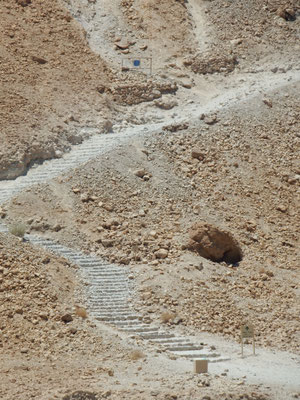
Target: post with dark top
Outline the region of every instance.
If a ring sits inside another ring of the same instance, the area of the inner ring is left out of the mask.
[[[244,342],[242,341],[245,339],[250,339],[252,338],[253,351],[253,355],[255,355],[255,337],[254,328],[252,324],[247,323],[241,326],[241,347],[242,359],[244,355],[243,346]]]

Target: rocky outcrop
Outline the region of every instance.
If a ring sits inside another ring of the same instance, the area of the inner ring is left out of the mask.
[[[204,55],[198,54],[193,57],[184,59],[184,65],[190,68],[194,73],[199,74],[211,74],[215,73],[224,72],[228,73],[233,71],[238,63],[236,57],[231,55],[213,54],[208,54]]]
[[[216,262],[220,262],[224,261],[230,264],[238,263],[242,258],[242,251],[237,243],[230,233],[221,230],[217,227],[207,223],[197,223],[189,230],[190,241],[187,247],[191,250],[196,251],[203,257]]]

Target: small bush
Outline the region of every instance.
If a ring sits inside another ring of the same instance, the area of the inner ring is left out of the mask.
[[[104,125],[103,123],[103,128],[106,133],[112,133],[113,131],[113,123],[109,120],[105,120]]]
[[[27,229],[25,225],[21,223],[14,223],[16,224],[12,224],[9,228],[9,231],[11,234],[20,238],[23,238],[26,232],[26,228]]]
[[[167,323],[173,320],[174,320],[175,316],[173,313],[166,311],[161,314],[161,320],[163,323]]]
[[[140,359],[145,357],[145,356],[142,351],[137,349],[138,350],[133,350],[129,355],[130,359],[135,361],[136,360]]]
[[[80,317],[84,319],[88,318],[87,317],[87,313],[86,309],[82,307],[76,306],[75,314]]]

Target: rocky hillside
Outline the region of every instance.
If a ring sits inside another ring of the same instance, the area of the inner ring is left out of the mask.
[[[262,343],[286,349],[297,348],[299,341],[296,316],[299,310],[296,298],[299,283],[297,279],[297,246],[298,235],[296,191],[299,183],[299,173],[297,162],[299,107],[296,87],[288,85],[279,94],[275,91],[267,97],[260,95],[256,98],[212,115],[202,115],[201,121],[183,125],[166,125],[159,135],[134,140],[108,156],[85,166],[66,178],[20,195],[8,207],[10,218],[22,218],[32,232],[38,232],[57,238],[71,245],[76,240],[77,246],[96,253],[114,262],[130,265],[142,285],[139,306],[146,306],[145,312],[158,317],[166,309],[179,316],[185,325],[237,337],[241,321],[249,318],[255,322]],[[190,233],[190,229],[196,222],[206,223],[232,235],[234,242],[230,242],[222,233],[216,235],[211,231]],[[196,247],[188,244],[192,237],[199,242]],[[238,258],[226,257],[232,249]],[[175,286],[170,294],[167,288],[170,282]],[[184,297],[188,290],[190,297]]]
[[[24,172],[31,161],[56,157],[71,144],[81,140],[77,127],[83,124],[100,127],[105,115],[103,101],[96,89],[109,78],[109,72],[102,60],[91,52],[86,45],[84,32],[65,9],[60,6],[56,0],[46,1],[10,1],[1,2],[0,9],[2,20],[0,32],[1,80],[1,147],[0,178],[12,178]],[[99,116],[91,122],[90,117],[92,111]],[[83,109],[85,116],[83,122]]]
[[[59,157],[74,144],[78,143],[91,134],[99,134],[111,129],[115,113],[114,102],[127,104],[150,100],[161,95],[161,91],[175,91],[177,87],[168,83],[150,81],[146,78],[130,77],[127,85],[123,85],[124,78],[119,68],[113,71],[99,56],[94,54],[87,44],[85,31],[72,17],[66,8],[56,0],[46,2],[37,0],[29,1],[8,0],[0,3],[0,12],[2,19],[0,30],[1,84],[0,103],[1,133],[0,156],[0,179],[12,179],[25,173],[33,162],[41,162],[46,159]]]
[[[76,308],[79,299],[74,290],[78,284],[76,270],[63,259],[48,254],[9,235],[0,234],[0,334],[0,368],[1,380],[0,397],[4,400],[14,398],[47,400],[51,398],[66,400],[84,399],[89,400],[108,398],[115,400],[122,398],[137,400],[146,400],[155,396],[158,400],[173,399],[180,393],[184,396],[204,394],[219,399],[225,391],[235,400],[248,393],[253,393],[252,400],[268,400],[268,396],[256,386],[233,386],[231,380],[224,376],[219,376],[212,379],[195,377],[187,381],[186,377],[190,370],[190,366],[179,373],[173,360],[169,359],[167,355],[159,358],[153,349],[119,337],[112,331],[99,330],[82,308]],[[165,371],[163,378],[157,376],[157,367]],[[177,382],[170,388],[169,381]],[[122,371],[126,371],[125,378]]]
[[[58,158],[91,135],[105,133],[109,146],[96,158],[86,163],[91,147],[80,152],[83,164],[57,178],[28,188],[0,207],[1,224],[25,224],[27,231],[120,265],[129,270],[134,294],[129,301],[144,321],[177,334],[198,338],[201,343],[230,356],[229,364],[209,365],[209,374],[193,375],[191,360],[178,357],[159,346],[92,319],[85,307],[85,283],[75,266],[10,234],[0,234],[0,399],[75,400],[121,399],[144,400],[226,400],[291,400],[298,397],[295,366],[299,358],[299,162],[300,103],[299,99],[300,9],[298,0],[209,1],[187,0],[4,0],[0,4],[0,180],[14,179],[45,159]],[[240,325],[247,321],[255,326],[258,357],[240,359]],[[152,75],[132,72],[124,61],[144,57],[152,59]],[[13,189],[24,187],[20,178],[14,182],[0,182],[3,198]]]

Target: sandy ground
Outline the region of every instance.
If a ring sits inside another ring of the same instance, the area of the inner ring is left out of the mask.
[[[1,54],[6,57],[4,89],[13,96],[3,96],[3,143],[2,172],[12,165],[12,178],[27,170],[32,160],[57,157],[90,134],[113,130],[116,138],[133,130],[143,139],[128,138],[128,145],[106,154],[61,179],[22,194],[0,210],[1,218],[31,221],[31,231],[73,244],[76,235],[76,246],[117,262],[132,256],[132,252],[124,253],[122,248],[106,249],[95,243],[99,224],[108,219],[112,211],[96,207],[91,203],[83,204],[72,190],[79,187],[82,195],[89,190],[103,203],[123,202],[123,210],[117,208],[116,218],[127,218],[123,211],[136,214],[149,207],[148,200],[161,196],[158,213],[144,225],[144,214],[129,218],[126,246],[131,249],[150,228],[158,231],[154,252],[162,246],[172,249],[168,260],[161,261],[144,252],[138,264],[129,259],[129,267],[135,276],[136,306],[157,322],[164,309],[177,300],[179,304],[173,311],[185,314],[184,325],[169,325],[168,329],[196,338],[230,357],[229,361],[209,365],[209,375],[193,375],[191,361],[160,352],[156,347],[115,331],[112,327],[74,316],[74,305],[83,302],[82,293],[73,290],[79,281],[75,271],[62,260],[50,260],[51,269],[45,269],[47,256],[22,247],[10,237],[0,241],[2,314],[0,370],[2,382],[0,396],[3,400],[14,398],[47,400],[58,399],[77,390],[90,391],[100,398],[125,399],[219,399],[284,400],[300,398],[299,317],[299,281],[296,232],[297,211],[295,204],[299,172],[295,159],[299,125],[299,104],[295,96],[299,82],[299,7],[294,0],[289,5],[295,12],[295,21],[287,21],[278,15],[279,1],[254,1],[250,14],[248,1],[237,4],[216,1],[208,4],[195,1],[177,3],[146,1],[52,1],[47,6],[54,15],[52,32],[42,32],[34,43],[27,37],[22,40],[24,26],[34,26],[35,19],[46,25],[40,1],[33,1],[26,7],[10,2],[2,6],[9,17],[1,32]],[[180,245],[192,220],[200,217],[191,201],[196,199],[205,211],[200,216],[215,222],[224,218],[234,235],[243,241],[245,255],[238,277],[227,267],[202,259],[203,275],[194,269],[200,257],[191,254],[182,256]],[[241,359],[240,348],[236,334],[242,317],[249,313],[258,320],[259,334],[255,357],[250,344],[245,347],[245,357]],[[153,57],[154,76],[146,78],[120,71],[122,57]],[[236,189],[234,201],[219,206],[219,192],[213,188],[215,180],[225,179],[223,173],[229,174],[227,187]],[[188,146],[203,146],[210,160],[194,172]],[[134,174],[135,169],[147,167],[152,173],[145,190]],[[212,318],[224,295],[225,318],[221,324]],[[62,232],[36,227],[40,222],[61,223]],[[265,201],[264,215],[254,213],[258,193]],[[60,320],[64,312],[70,312],[75,318],[70,326]],[[181,213],[181,229],[177,234],[173,223],[176,212]],[[204,282],[209,290],[194,297],[194,283],[199,288]],[[65,296],[52,297],[64,284],[69,286]],[[10,28],[10,20],[22,15],[18,29]],[[225,134],[230,140],[227,157],[223,158],[222,145],[228,146]],[[233,57],[238,61],[231,73],[226,69]],[[20,57],[18,66],[12,61],[11,48]],[[197,131],[209,135],[204,143],[197,139]],[[43,48],[44,61],[31,59]],[[141,359],[133,359],[132,352],[138,348],[142,353]],[[117,177],[122,177],[117,191],[111,189]],[[22,298],[26,296],[25,313],[19,310]],[[254,109],[258,120],[248,124]],[[275,272],[275,280],[264,276],[271,270]],[[26,144],[26,137],[36,140],[33,146]],[[206,319],[197,325],[197,321],[207,310]],[[153,297],[142,297],[151,287]],[[195,185],[203,198],[194,197]],[[180,210],[169,200],[173,197],[180,205]],[[33,302],[33,308],[28,307],[27,293]],[[252,311],[242,309],[244,304],[253,306]],[[66,208],[58,216],[56,206]],[[40,316],[46,307],[50,317]],[[12,101],[19,98],[17,112]],[[250,169],[256,179],[248,181]],[[20,135],[24,115],[24,137]],[[214,115],[222,120],[211,124]],[[55,279],[52,287],[49,270]],[[267,268],[259,271],[262,261]],[[30,48],[30,58],[23,53]],[[216,70],[207,73],[212,64]],[[261,160],[265,154],[268,166]],[[32,274],[34,283],[27,284]],[[243,177],[241,186],[234,186]],[[258,165],[261,173],[253,172]],[[234,172],[238,166],[241,176]],[[41,73],[45,82],[40,85]],[[250,285],[253,275],[256,283]],[[168,293],[172,282],[174,290]]]

